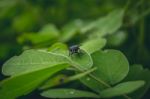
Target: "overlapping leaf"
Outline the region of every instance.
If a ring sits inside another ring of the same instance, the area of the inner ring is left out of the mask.
[[[42,96],[50,98],[83,98],[81,97],[88,98],[99,98],[99,96],[94,93],[90,92],[84,91],[73,89],[51,89],[46,91],[40,94],[42,95]]]
[[[85,50],[89,53],[92,54],[94,52],[99,50],[104,47],[106,43],[106,39],[100,38],[96,39],[92,39],[88,41],[87,40],[84,44],[83,42],[83,45],[80,47]]]
[[[94,72],[94,75],[100,78],[106,82],[110,84],[114,84],[120,82],[128,73],[129,69],[129,65],[128,61],[124,55],[119,51],[115,50],[107,50],[103,51],[99,51],[92,54],[93,61],[94,63],[94,67],[95,65],[98,69]]]
[[[109,88],[104,90],[100,93],[101,95],[101,97],[106,98],[117,96],[124,95],[122,94],[127,94],[132,92],[143,86],[145,82],[143,81],[131,81],[127,82],[121,83],[111,88]]]
[[[92,35],[93,35],[93,34],[99,36],[97,35],[102,36],[103,36],[107,34],[111,34],[118,30],[121,26],[122,24],[124,14],[124,10],[122,9],[118,9],[116,10],[115,10],[111,12],[106,16],[98,19],[98,20],[95,21],[90,24],[89,24],[86,26],[82,28],[82,32],[85,33],[90,30],[95,29],[95,31]]]
[[[114,50],[107,50],[103,51],[98,51],[92,54],[93,62],[95,67],[97,67],[97,70],[96,70],[92,73],[93,75],[94,76],[101,81],[102,81],[102,83],[98,82],[94,79],[88,76],[84,78],[81,79],[81,82],[93,90],[100,93],[100,91],[108,87],[109,86],[105,86],[104,83],[107,84],[108,84],[112,85],[117,83],[121,81],[128,73],[129,68],[129,64],[126,58],[120,51]]]
[[[56,54],[48,52],[35,50],[28,50],[24,52],[19,56],[15,56],[13,57],[4,64],[2,70],[3,74],[8,76],[11,75],[19,75],[19,74],[31,72],[42,69],[54,66],[58,64],[68,63],[67,62],[69,61],[64,57],[62,57]]]
[[[141,80],[145,81],[145,85],[143,87],[131,94],[130,95],[132,98],[137,99],[141,99],[142,97],[150,87],[150,71],[147,69],[145,69],[141,66],[143,65],[134,65],[130,67],[130,69],[129,73],[125,79],[124,80],[124,81],[128,81]]]
[[[66,64],[60,64],[62,65],[58,65],[44,69],[42,69],[29,73],[16,76],[12,77],[9,78],[4,80],[1,82],[0,83],[0,98],[3,99],[14,99],[20,96],[25,95],[29,93],[38,87],[41,83],[47,79],[55,73],[69,66]]]
[[[45,25],[38,33],[26,33],[22,35],[19,37],[18,38],[18,42],[20,43],[29,42],[33,44],[37,44],[50,41],[52,42],[53,40],[57,40],[59,35],[59,30],[54,26],[56,25],[51,24],[47,24],[49,25]]]

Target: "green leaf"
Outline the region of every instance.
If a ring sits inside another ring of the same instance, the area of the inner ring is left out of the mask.
[[[23,73],[34,72],[32,71],[43,69],[48,67],[52,67],[58,64],[68,63],[69,64],[73,66],[81,69],[82,70],[86,70],[92,67],[93,62],[90,55],[87,52],[83,51],[82,52],[80,56],[76,55],[74,57],[74,55],[69,57],[69,55],[65,55],[61,53],[48,52],[43,50],[28,50],[24,52],[19,56],[15,56],[13,57],[4,64],[2,68],[2,72],[3,74],[8,76],[11,75],[18,75]],[[64,46],[59,46],[59,52],[67,52],[68,50],[67,48],[65,51]],[[57,44],[60,45],[62,44]],[[55,44],[54,46],[56,47]]]
[[[43,85],[38,88],[41,90],[42,90],[53,87],[62,83],[61,80],[65,81],[67,78],[67,76],[63,74],[58,74],[60,75],[57,75],[47,80]]]
[[[11,77],[7,79],[2,81],[1,83],[0,81],[0,95],[1,99],[14,99],[20,96],[25,95],[29,93],[35,89],[37,87],[44,81],[54,74],[55,73],[69,66],[65,64],[61,64],[63,65],[59,65],[52,67],[44,69],[43,69],[29,73],[17,76]]]
[[[126,58],[120,51],[114,50],[107,50],[105,51],[98,51],[92,54],[93,62],[95,67],[97,67],[97,70],[96,70],[92,73],[95,78],[103,82],[103,83],[102,83],[99,82],[92,78],[93,77],[88,76],[84,77],[81,79],[80,80],[82,83],[94,91],[99,93],[106,88],[107,88],[107,86],[103,84],[104,83],[107,84],[114,84],[120,81],[128,74],[129,66],[128,62]]]
[[[98,93],[102,92],[100,91],[102,90],[106,88],[107,88],[107,87],[97,81],[89,76],[84,76],[86,77],[82,77],[80,80],[84,85],[88,87],[94,91]]]
[[[105,46],[106,42],[106,40],[102,38],[98,38],[100,39],[92,39],[88,41],[86,41],[86,42],[82,44],[81,49],[83,49],[87,51],[88,53],[92,54],[94,52],[99,50]]]
[[[56,27],[52,24],[47,24],[49,25],[45,25],[38,33],[25,33],[19,37],[18,36],[18,41],[19,43],[23,43],[27,41],[33,43],[33,44],[37,44],[50,41],[57,40],[58,36],[59,36],[59,32]]]
[[[92,67],[93,63],[93,61],[90,54],[89,53],[85,51],[86,49],[85,47],[85,50],[81,49],[79,53],[77,54],[75,54],[69,55],[69,50],[67,46],[65,44],[61,43],[57,43],[53,45],[48,49],[48,50],[54,53],[59,54],[59,55],[67,58],[68,60],[69,62],[70,60],[70,65],[74,66],[79,69],[82,70],[87,70]]]
[[[141,66],[143,65],[132,65],[134,66],[130,66],[130,68],[129,72],[127,76],[124,80],[125,81],[141,80],[142,80],[146,82],[144,86],[138,90],[131,94],[129,95],[134,99],[141,99],[142,97],[147,91],[150,87],[150,71],[147,69],[145,69]]]
[[[54,53],[44,51],[32,50],[28,50],[24,52],[19,56],[15,56],[13,57],[4,64],[2,68],[2,73],[5,75],[9,76],[10,75],[14,75],[12,76],[24,73],[32,72],[38,70],[50,67],[52,67],[58,64],[68,63],[68,59],[65,59],[67,58],[61,56]]]
[[[109,84],[113,84],[112,85],[117,83],[124,79],[128,73],[129,69],[129,65],[128,61],[122,52],[121,52],[117,50],[106,50],[104,51],[98,51],[92,54],[93,62],[95,67],[97,67],[97,70],[93,72],[94,75],[98,78],[99,78]]]
[[[49,51],[60,55],[67,58],[68,60],[69,62],[70,60],[70,65],[71,65],[81,70],[87,70],[92,67],[93,63],[93,61],[90,54],[89,53],[85,51],[87,49],[86,47],[84,51],[84,49],[81,48],[80,52],[77,54],[75,54],[69,55],[69,50],[67,46],[65,44],[61,43],[57,43],[53,45],[47,50]]]
[[[65,56],[69,55],[69,50],[67,46],[68,45],[66,45],[62,43],[57,43],[53,44],[49,49],[48,47],[48,51],[59,54],[67,55]]]
[[[58,37],[60,33],[59,32],[59,31],[55,25],[53,24],[48,24],[44,26],[39,32],[41,34],[50,34],[52,38],[53,37]]]
[[[117,85],[112,88],[109,88],[104,90],[100,93],[101,95],[101,97],[106,98],[114,97],[115,96],[119,96],[124,94],[128,94],[135,91],[136,90],[144,85],[146,83],[143,81],[131,81],[127,82],[121,83]]]
[[[108,36],[107,41],[107,45],[110,46],[115,46],[115,47],[119,46],[124,43],[127,38],[127,33],[124,31],[119,31],[116,33]]]
[[[84,91],[73,89],[51,89],[46,91],[45,90],[42,94],[41,92],[41,95],[48,98],[83,98],[81,97],[88,98],[99,98],[99,96],[94,93],[90,92]]]
[[[62,42],[66,42],[70,40],[72,38],[77,34],[78,34],[83,23],[81,20],[76,20],[66,25],[62,28],[62,34],[60,38],[60,39]]]
[[[82,33],[87,33],[87,31],[92,30],[94,29],[94,33],[90,35],[94,35],[93,34],[97,36],[103,36],[107,34],[111,34],[115,32],[121,27],[123,19],[124,14],[124,10],[122,9],[118,9],[116,10],[115,10],[109,13],[108,15],[98,19],[99,20],[97,20],[93,22],[90,23],[92,24],[89,24],[83,28],[82,29]]]
[[[83,71],[86,70],[90,69],[93,65],[93,61],[90,54],[85,51],[81,49],[79,53],[78,54],[74,54],[70,56],[70,58],[72,62],[71,65],[72,63],[74,67],[75,66],[79,69]]]
[[[108,15],[108,16],[103,19],[101,19],[103,20],[99,22],[97,26],[98,30],[97,28],[97,31],[94,33],[99,34],[99,36],[105,36],[105,35],[114,33],[121,27],[123,19],[124,14],[124,10],[122,9],[118,9],[116,10],[115,10]]]

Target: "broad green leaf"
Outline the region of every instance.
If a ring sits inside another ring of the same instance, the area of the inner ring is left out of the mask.
[[[59,32],[55,26],[51,24],[49,24],[45,26],[37,33],[25,33],[18,38],[18,42],[21,43],[23,43],[27,41],[33,43],[33,44],[37,44],[50,41],[57,40],[58,36],[59,36]]]
[[[95,67],[97,67],[97,70],[93,72],[94,75],[98,78],[99,78],[109,84],[113,84],[112,85],[117,83],[124,79],[128,73],[129,69],[129,65],[128,61],[122,52],[121,52],[117,50],[106,50],[104,51],[98,51],[92,54],[93,62]]]
[[[81,70],[87,70],[92,67],[93,63],[91,56],[88,52],[84,51],[88,48],[85,48],[85,50],[81,48],[79,53],[77,55],[76,53],[71,55],[69,55],[69,50],[67,46],[65,44],[61,43],[57,43],[53,45],[48,49],[51,53],[52,52],[55,53],[67,58],[70,62],[71,65]]]
[[[83,71],[86,70],[90,69],[93,65],[93,61],[90,54],[86,52],[86,51],[81,49],[79,53],[78,54],[74,54],[70,56],[70,58],[72,62],[73,66],[75,66],[79,69]]]
[[[0,95],[1,99],[15,99],[20,96],[25,95],[29,93],[38,87],[41,83],[47,79],[55,73],[69,66],[65,64],[61,64],[63,65],[59,65],[52,67],[43,69],[29,73],[17,76],[11,77],[2,81],[1,83],[0,81]]]
[[[66,25],[62,28],[62,34],[60,38],[60,39],[62,42],[66,42],[73,38],[74,36],[80,32],[80,29],[83,23],[81,20],[76,20]]]
[[[90,92],[84,91],[73,89],[52,89],[45,91],[42,93],[40,94],[43,96],[49,98],[99,98],[99,96],[94,93]]]
[[[143,87],[131,94],[129,95],[134,99],[141,99],[142,97],[150,87],[150,71],[147,69],[145,69],[141,66],[143,65],[132,65],[134,66],[130,66],[130,68],[129,72],[127,76],[124,80],[125,81],[141,80],[145,81],[145,85]]]
[[[127,38],[127,33],[124,31],[119,31],[116,33],[108,36],[107,41],[107,45],[110,46],[115,46],[115,47],[119,46],[124,43]]]
[[[94,32],[100,36],[105,36],[105,35],[114,33],[121,27],[123,19],[124,14],[124,10],[122,9],[119,10],[118,8],[117,10],[115,10],[108,15],[108,16],[103,19],[101,19],[103,20],[99,22],[97,26],[97,30]]]
[[[59,31],[55,25],[53,24],[48,24],[44,26],[39,32],[41,34],[51,34],[51,37],[58,37],[59,35]]]
[[[94,21],[92,22],[88,22],[88,24],[81,28],[81,33],[84,34],[91,30],[95,27],[95,23],[97,22]]]
[[[68,63],[68,60],[64,57],[61,56],[54,53],[47,52],[45,51],[32,50],[28,50],[24,52],[19,56],[15,56],[13,57],[4,64],[2,68],[2,73],[5,75],[9,76],[10,75],[14,75],[12,76],[16,75],[29,72],[33,72],[33,71],[42,69],[55,66],[55,65],[59,64]]]
[[[24,73],[33,72],[33,71],[43,69],[48,67],[52,67],[58,64],[68,63],[73,66],[81,69],[82,70],[86,70],[92,67],[93,62],[90,55],[84,51],[83,52],[80,56],[71,56],[67,55],[67,56],[63,54],[50,52],[47,52],[43,50],[28,50],[24,52],[19,56],[15,56],[13,57],[4,64],[2,68],[2,72],[3,74],[8,76],[11,75],[16,75]],[[60,49],[62,48],[64,52],[64,48],[60,47]],[[67,48],[67,50],[66,53],[68,50]]]
[[[69,55],[69,50],[67,46],[68,45],[66,45],[62,43],[57,43],[53,44],[49,49],[48,47],[48,51],[59,54],[68,55]]]
[[[87,33],[87,31],[92,30],[94,29],[94,33],[91,35],[95,34],[94,35],[96,34],[97,36],[100,35],[98,36],[103,36],[107,34],[111,34],[115,32],[121,27],[123,19],[124,14],[124,10],[122,9],[119,10],[118,8],[117,10],[115,10],[109,13],[108,15],[98,19],[98,20],[95,21],[90,23],[91,24],[86,25],[83,29],[82,27],[82,31],[81,29],[82,33]]]
[[[128,94],[135,91],[136,90],[144,85],[146,83],[143,81],[131,81],[127,82],[121,83],[111,88],[106,89],[104,90],[100,93],[101,97],[106,98],[114,97],[115,96],[119,96],[124,94]]]
[[[147,70],[143,68],[142,65],[136,64],[132,65],[131,64],[128,75],[126,77],[123,81],[129,81],[136,80],[140,80],[142,78],[139,78],[143,72],[143,71]]]
[[[88,53],[92,54],[94,52],[99,50],[105,46],[106,42],[106,40],[102,38],[98,38],[100,39],[94,39],[87,41],[86,42],[82,44],[81,49],[83,49],[87,51]]]
[[[52,52],[60,55],[61,56],[65,57],[69,60],[71,65],[76,67],[77,68],[81,70],[87,70],[92,67],[93,63],[91,56],[88,52],[84,51],[87,49],[85,47],[85,50],[81,49],[79,53],[77,54],[75,54],[69,55],[69,50],[65,44],[61,43],[57,43],[53,45],[48,50]]]
[[[93,62],[95,67],[97,67],[97,71],[96,69],[93,73],[92,72],[93,76],[107,84],[114,84],[120,81],[126,76],[128,72],[129,66],[128,62],[124,55],[119,51],[115,50],[107,50],[105,51],[98,51],[92,54]],[[82,82],[82,83],[91,89],[99,93],[106,88],[108,87],[101,83],[100,83],[94,79],[89,76],[86,76],[79,80]]]

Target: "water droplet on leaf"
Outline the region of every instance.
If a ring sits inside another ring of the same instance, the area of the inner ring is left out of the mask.
[[[86,80],[89,81],[90,80],[89,76]]]

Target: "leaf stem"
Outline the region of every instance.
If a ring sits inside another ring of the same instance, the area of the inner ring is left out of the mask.
[[[71,81],[76,80],[83,77],[96,70],[98,68],[95,67],[90,70],[88,70],[79,74],[69,77],[67,81]]]
[[[105,86],[109,88],[111,88],[111,86],[100,79],[96,77],[92,74],[90,72],[89,76],[99,82]]]

